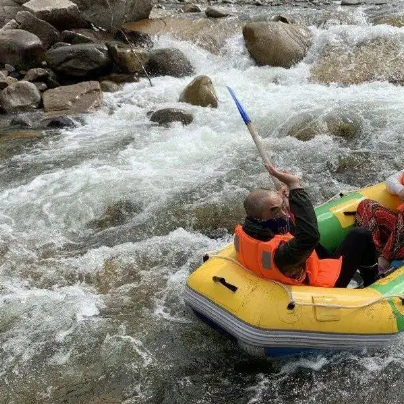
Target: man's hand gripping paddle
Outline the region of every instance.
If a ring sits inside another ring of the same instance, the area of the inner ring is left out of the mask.
[[[270,161],[267,153],[263,146],[259,136],[248,115],[239,101],[236,96],[234,92],[231,88],[227,86],[227,87],[239,111],[241,116],[247,127],[250,133],[263,161],[265,166],[272,165]],[[276,179],[276,178],[271,175],[273,181],[276,189],[280,189],[281,185]]]

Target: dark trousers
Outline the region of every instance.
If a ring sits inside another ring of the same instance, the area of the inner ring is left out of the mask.
[[[354,227],[347,235],[340,245],[333,254],[336,258],[342,256],[342,265],[341,272],[335,286],[343,288],[347,286],[357,270],[359,269],[363,280],[365,287],[373,283],[378,279],[377,260],[377,252],[372,237],[372,233],[367,229],[363,227]]]

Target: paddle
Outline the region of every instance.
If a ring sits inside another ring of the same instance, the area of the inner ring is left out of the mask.
[[[227,88],[231,95],[237,107],[240,114],[250,133],[264,163],[264,165],[271,165],[268,155],[266,151],[263,146],[259,136],[248,115],[244,109],[240,102],[237,98],[233,90],[228,86]],[[277,181],[275,177],[271,176],[276,189],[281,189],[281,184]]]

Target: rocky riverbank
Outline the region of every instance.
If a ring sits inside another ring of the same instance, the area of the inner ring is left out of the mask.
[[[353,7],[366,6],[364,12],[371,24],[387,24],[397,27],[404,26],[404,15],[398,5],[381,1],[345,0],[334,2],[327,0],[257,0],[240,3],[231,1],[190,3],[160,1],[153,9],[150,1],[126,2],[126,14],[112,4],[109,11],[88,2],[72,2],[68,0],[20,0],[13,5],[11,0],[1,0],[0,7],[5,11],[0,32],[0,111],[3,115],[1,127],[42,129],[50,127],[60,127],[79,124],[81,114],[93,111],[103,104],[103,92],[116,92],[126,83],[138,81],[140,77],[166,76],[182,77],[194,75],[193,66],[179,49],[153,49],[153,36],[168,34],[183,40],[190,40],[218,55],[227,38],[242,32],[247,50],[258,65],[290,68],[305,58],[312,44],[313,34],[308,25],[325,28],[333,25],[348,24]],[[352,48],[352,43],[324,44],[319,61],[312,67],[310,80],[324,84],[336,83],[340,85],[360,84],[367,81],[384,80],[401,85],[404,81],[404,57],[396,37],[384,35],[365,42],[358,40]],[[196,105],[217,107],[217,97],[209,77],[196,77],[180,95],[178,100]],[[169,109],[161,111],[150,111],[151,119],[163,125],[176,120],[187,124],[193,119],[186,111]],[[304,19],[301,10],[306,8],[315,9],[310,21]],[[249,6],[259,8],[263,12],[248,14],[241,11]],[[299,13],[277,14],[285,6]],[[301,140],[312,137],[314,131],[308,136],[306,126]],[[296,133],[302,133],[298,127]]]

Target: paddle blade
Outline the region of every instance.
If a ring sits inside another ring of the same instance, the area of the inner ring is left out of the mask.
[[[244,122],[247,124],[251,123],[251,121],[249,117],[241,104],[237,98],[233,90],[232,90],[228,85],[227,88],[231,95],[237,107]]]

